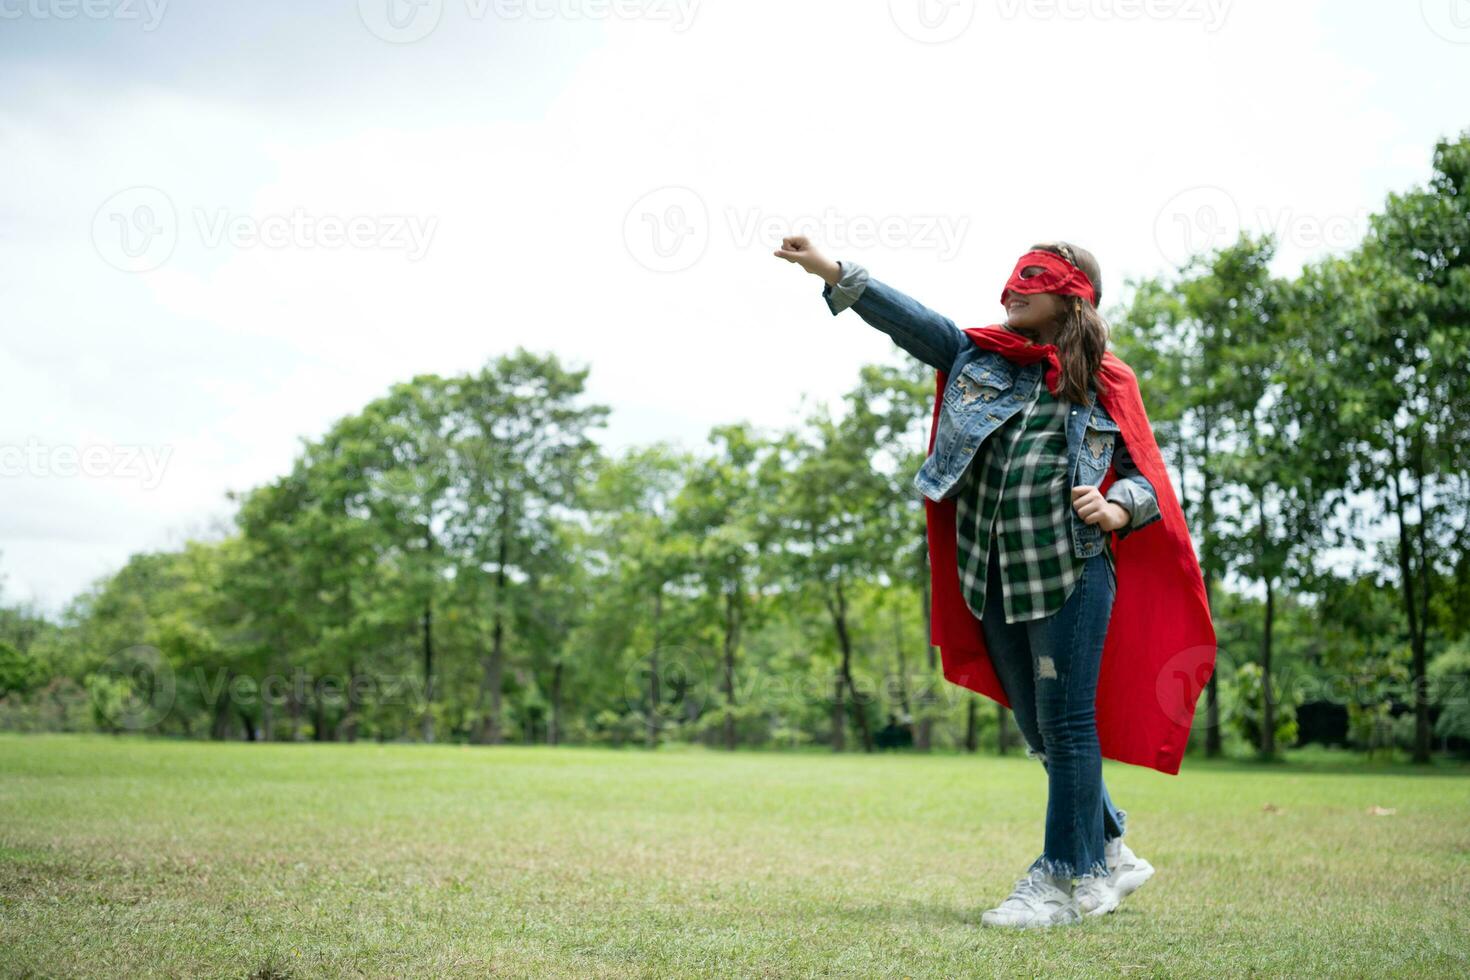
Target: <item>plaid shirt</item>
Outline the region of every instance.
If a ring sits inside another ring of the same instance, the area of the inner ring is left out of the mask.
[[[998,540],[1003,581],[1003,604],[1006,623],[1041,619],[1058,611],[1069,597],[1087,559],[1075,556],[1070,534],[1071,493],[1065,425],[1070,402],[1056,398],[1042,382],[1024,409],[1011,417],[989,436],[966,472],[956,502],[957,544],[962,592],[974,616],[981,620],[985,604],[989,548],[993,534]],[[1104,553],[1112,564],[1111,542],[1104,536]]]

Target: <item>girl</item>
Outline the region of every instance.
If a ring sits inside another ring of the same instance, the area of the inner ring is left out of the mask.
[[[1154,868],[1122,842],[1126,812],[1115,807],[1102,780],[1099,726],[1094,709],[1118,583],[1110,531],[1123,538],[1165,518],[1156,485],[1168,483],[1140,405],[1110,391],[1111,384],[1136,389],[1130,372],[1105,351],[1109,330],[1097,311],[1102,277],[1093,255],[1065,242],[1036,244],[1022,257],[1001,295],[1007,316],[1003,326],[965,330],[869,275],[860,264],[828,260],[804,236],[792,236],[775,253],[827,282],[822,292],[833,315],[848,307],[939,373],[931,451],[914,482],[927,498],[936,613],[948,594],[960,593],[973,638],[965,662],[944,647],[964,629],[936,621],[934,640],[946,655],[946,677],[1010,705],[1032,756],[1041,759],[1049,781],[1044,848],[1006,899],[982,915],[984,925],[1034,927],[1080,922],[1082,914],[1105,915],[1151,876]],[[1177,772],[1173,731],[1142,758],[1110,724],[1108,755]],[[1164,490],[1171,527],[1162,547],[1177,552],[1182,516],[1168,487]],[[1181,607],[1165,621],[1199,630],[1198,617]],[[1148,477],[1129,451],[1130,441],[1145,445]],[[1142,727],[1152,733],[1178,728],[1178,718],[1162,726],[1145,717]],[[1111,463],[1118,477],[1103,496],[1099,487]],[[1184,696],[1191,714],[1197,690]],[[1138,665],[1158,663],[1153,650]]]

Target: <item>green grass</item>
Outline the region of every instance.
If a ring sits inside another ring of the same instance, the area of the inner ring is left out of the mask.
[[[1129,843],[1160,869],[1116,914],[1068,928],[1019,932],[982,928],[978,920],[1040,851],[1046,787],[1040,763],[1023,758],[886,756],[433,746],[219,744],[80,736],[0,736],[0,972],[7,976],[810,976],[967,976],[995,974],[1264,975],[1466,975],[1470,968],[1470,776],[1464,767],[1411,768],[1329,761],[1267,765],[1187,759],[1179,777],[1105,762],[1109,790],[1128,813]]]

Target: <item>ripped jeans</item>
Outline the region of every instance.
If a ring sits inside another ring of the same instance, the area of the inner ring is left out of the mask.
[[[1096,724],[1095,700],[1102,650],[1116,592],[1116,576],[1105,552],[1086,559],[1084,571],[1062,608],[1049,617],[1012,624],[1005,623],[999,553],[992,542],[986,581],[986,602],[981,622],[989,654],[1028,747],[1027,756],[1040,757],[1050,782],[1043,853],[1030,865],[1061,879],[1109,875],[1103,850],[1107,842],[1124,835],[1126,812],[1114,807],[1102,779],[1102,760]]]

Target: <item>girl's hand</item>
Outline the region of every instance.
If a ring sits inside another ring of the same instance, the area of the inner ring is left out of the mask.
[[[774,255],[799,265],[807,272],[818,276],[830,284],[835,284],[840,277],[840,268],[838,263],[823,256],[812,244],[806,236],[791,236],[783,238],[781,247],[774,251]]]
[[[1096,486],[1077,486],[1072,488],[1072,502],[1074,509],[1084,522],[1090,524],[1098,524],[1103,531],[1114,531],[1128,525],[1131,519],[1131,511],[1116,503],[1105,499]]]

